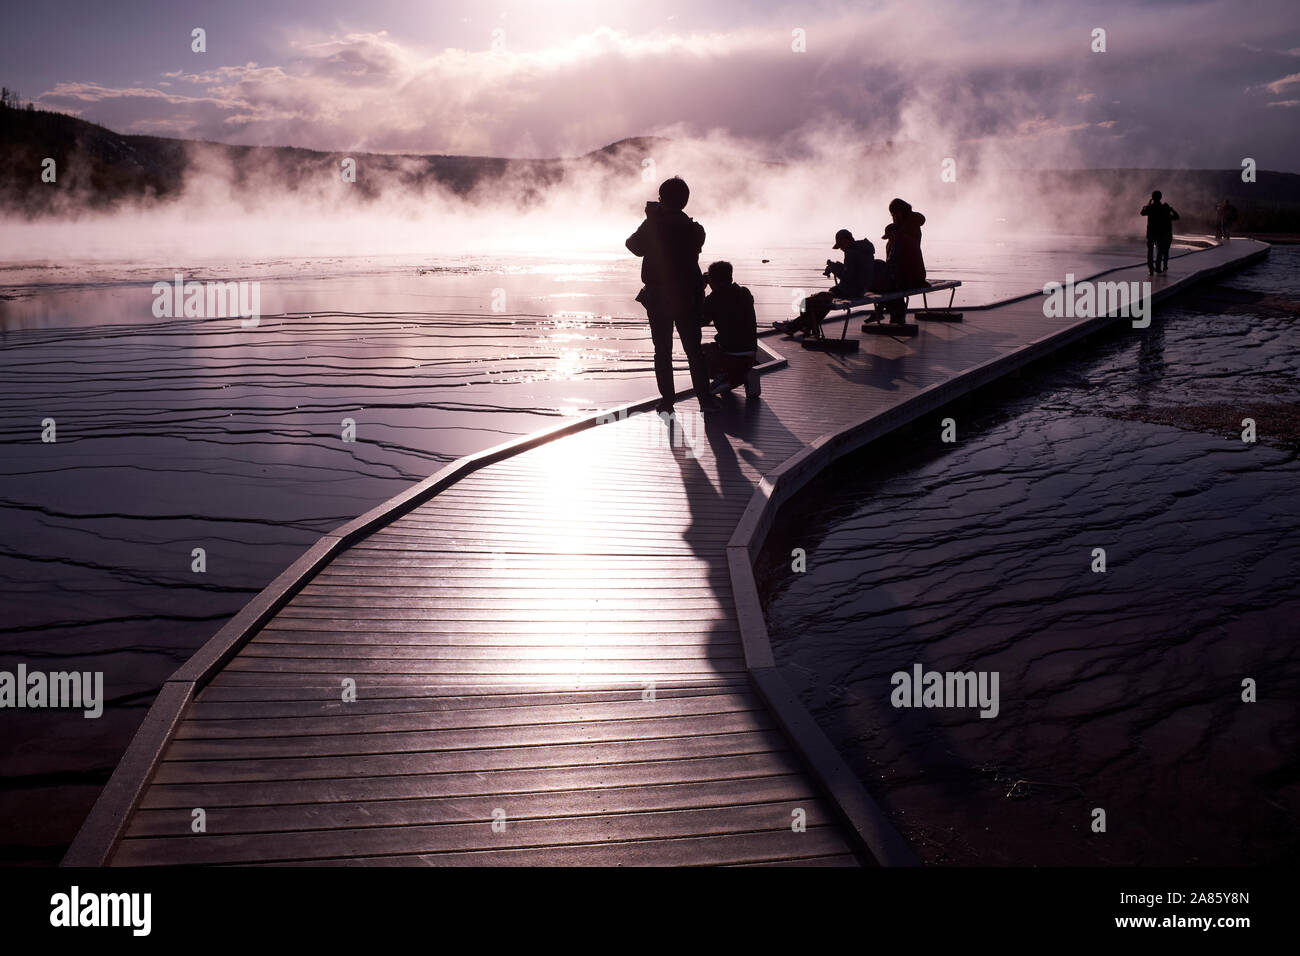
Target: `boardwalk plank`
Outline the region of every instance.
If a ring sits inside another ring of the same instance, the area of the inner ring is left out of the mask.
[[[209,685],[196,700],[190,713],[199,719],[205,715],[200,709],[208,705],[244,709],[249,716],[263,716],[258,707],[289,708],[281,713],[292,717],[303,708],[320,709],[347,707],[349,712],[364,713],[368,707],[377,712],[415,707],[426,709],[497,709],[510,707],[584,702],[595,703],[640,698],[644,688],[581,688],[570,691],[541,691],[502,693],[493,695],[467,694],[364,696],[346,704],[341,700],[339,684],[331,682],[325,690],[284,688],[286,696],[279,698],[266,698],[256,688]],[[751,688],[747,677],[732,677],[703,682],[663,682],[656,684],[655,693],[660,698],[728,693],[748,694]],[[222,716],[231,717],[237,715],[228,711]]]
[[[793,807],[784,802],[716,808],[558,818],[508,819],[504,832],[493,831],[491,816],[477,823],[450,823],[437,825],[241,834],[208,833],[174,837],[144,837],[123,839],[116,858],[119,865],[214,864],[276,860],[299,861],[337,857],[531,848],[551,845],[772,831],[790,831]],[[810,829],[831,823],[829,815],[817,800],[800,801]]]
[[[430,710],[401,713],[384,712],[354,714],[351,709],[355,705],[340,705],[345,708],[327,716],[221,717],[203,717],[197,708],[193,708],[173,739],[205,739],[268,736],[280,737],[326,733],[337,734],[484,727],[499,727],[587,721],[616,721],[649,717],[677,717],[745,711],[764,712],[763,704],[751,696],[711,694],[686,697],[661,697],[648,701],[639,697],[596,704],[590,703],[519,707]],[[242,705],[239,713],[247,715],[247,705]]]
[[[795,860],[821,855],[836,855],[842,846],[842,839],[832,827],[816,827],[801,833],[776,831],[718,836],[563,846],[403,856],[337,858],[314,861],[306,865],[329,866],[403,866],[420,865],[443,866],[586,866],[619,867],[736,865],[781,860]]]
[[[157,783],[182,783],[295,780],[377,774],[483,771],[487,770],[574,767],[744,754],[784,752],[788,745],[781,735],[770,730],[714,735],[510,748],[503,747],[473,751],[449,751],[390,754],[251,759],[215,761],[176,761],[169,757],[178,740],[168,745],[153,782]]]
[[[341,649],[440,647],[486,647],[527,649],[558,646],[554,634],[532,634],[516,631],[506,632],[471,632],[355,631],[351,632],[276,628],[264,629],[249,645],[248,653],[255,654],[252,645],[290,647],[298,645],[340,648],[339,656],[350,656]],[[673,648],[710,646],[717,648],[739,646],[738,641],[711,630],[677,630],[660,633],[586,633],[579,643],[585,648],[663,648],[665,656],[671,656]]]
[[[270,806],[308,802],[319,803],[516,794],[587,789],[630,788],[662,784],[720,781],[742,781],[760,777],[804,774],[801,763],[788,751],[573,767],[550,767],[526,769],[333,777],[286,781],[205,782],[194,784],[155,784],[141,802],[142,808],[168,808]]]
[[[332,733],[308,735],[228,737],[218,738],[174,738],[168,749],[167,759],[177,761],[310,757],[332,755],[362,755],[416,753],[457,754],[463,751],[481,752],[493,748],[519,748],[546,745],[625,742],[654,739],[684,739],[688,737],[761,731],[775,727],[775,720],[764,710],[668,717],[646,717],[617,720],[554,722],[504,727],[456,727],[443,730],[417,731],[396,730],[372,733]]]
[[[415,826],[492,821],[494,809],[503,809],[510,821],[671,810],[721,808],[782,803],[798,804],[817,800],[803,773],[729,781],[714,780],[620,788],[604,787],[594,789],[394,800],[207,809],[207,834],[236,834]],[[188,808],[140,810],[133,819],[128,838],[183,836],[191,831],[192,818]],[[790,815],[786,808],[782,821]]]

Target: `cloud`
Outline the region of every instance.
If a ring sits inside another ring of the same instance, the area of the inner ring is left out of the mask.
[[[1252,53],[1285,31],[1287,4],[1264,3],[1245,27],[1230,0],[1153,10],[1103,2],[1098,16],[1108,24],[1109,53],[1090,52],[1090,31],[1054,7],[969,5],[950,0],[921,8],[900,1],[740,19],[733,30],[671,27],[641,35],[602,26],[551,45],[529,47],[528,35],[507,24],[501,49],[428,49],[385,31],[290,35],[270,62],[218,66],[206,71],[160,73],[169,89],[62,83],[39,98],[40,106],[69,109],[128,132],[170,131],[175,135],[253,145],[294,145],[321,149],[521,156],[575,155],[624,137],[675,130],[700,137],[714,130],[797,152],[809,129],[836,126],[862,142],[940,140],[956,144],[1001,143],[1012,157],[1051,138],[1080,165],[1168,161],[1168,147],[1189,148],[1184,133],[1217,113],[1228,134],[1249,139],[1246,123],[1264,124],[1258,99],[1254,121],[1239,108],[1243,89],[1278,93],[1300,75],[1267,82],[1278,52]],[[1212,143],[1182,160],[1193,166],[1216,163]],[[807,53],[795,53],[790,42],[795,23],[807,34]],[[1270,130],[1275,146],[1288,134]]]
[[[1269,83],[1263,85],[1263,88],[1276,95],[1280,93],[1287,87],[1295,84],[1300,83],[1300,73],[1294,73]]]
[[[93,103],[105,101],[137,98],[162,100],[170,104],[190,104],[211,99],[167,93],[156,89],[146,88],[113,88],[94,83],[58,83],[53,90],[43,94],[41,98],[43,103]]]

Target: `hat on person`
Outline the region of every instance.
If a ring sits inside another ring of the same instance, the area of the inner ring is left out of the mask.
[[[835,249],[847,249],[848,245],[853,242],[853,236],[850,230],[846,229],[839,229],[835,235],[835,243],[832,248]]]

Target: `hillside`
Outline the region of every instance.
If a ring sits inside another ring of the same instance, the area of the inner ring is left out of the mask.
[[[1100,192],[1113,199],[1108,210],[1113,216],[1103,212],[1100,226],[1105,233],[1131,230],[1135,214],[1154,189],[1159,189],[1180,214],[1177,230],[1184,233],[1214,233],[1214,206],[1226,197],[1240,212],[1234,230],[1238,234],[1300,233],[1300,175],[1260,170],[1255,183],[1244,183],[1238,170],[1144,169],[1077,169],[1054,171],[1024,171],[1020,173],[1032,194],[1061,198],[1060,219],[1069,226],[1072,215],[1068,197],[1079,192]]]
[[[35,217],[106,208],[128,201],[155,202],[179,196],[191,171],[220,168],[235,190],[265,188],[291,193],[339,179],[340,164],[347,156],[357,161],[358,179],[341,198],[346,202],[364,202],[388,190],[438,187],[462,195],[488,190],[497,198],[528,206],[571,174],[596,171],[639,176],[641,159],[664,141],[649,137],[627,138],[579,157],[532,160],[472,156],[329,152],[291,147],[251,147],[118,133],[70,115],[0,105],[0,212]],[[1213,232],[1213,206],[1228,196],[1240,212],[1237,233],[1300,233],[1300,175],[1260,170],[1256,183],[1243,183],[1237,170],[1076,169],[989,174],[999,185],[993,193],[1004,198],[1006,220],[1013,224],[1024,215],[1026,203],[1048,203],[1050,218],[1063,233],[1132,234],[1136,212],[1154,187],[1162,190],[1181,215],[1180,232]],[[861,156],[845,163],[865,167],[885,158],[906,159],[907,146],[864,144]],[[47,156],[57,160],[58,187],[40,182],[41,163]],[[759,163],[748,168],[748,175],[763,179],[763,170],[779,164]],[[974,171],[964,182],[978,187],[982,176]],[[1059,211],[1051,205],[1059,197]]]
[[[67,211],[70,205],[101,209],[129,200],[164,200],[180,194],[188,171],[216,166],[230,169],[232,185],[237,188],[255,180],[291,192],[323,178],[338,179],[343,158],[355,159],[358,172],[352,196],[362,202],[390,188],[438,186],[463,195],[485,186],[525,204],[562,179],[570,167],[619,166],[635,171],[650,138],[625,139],[578,158],[526,160],[470,156],[329,152],[291,147],[252,147],[119,133],[78,118],[53,112],[0,106],[0,210],[34,216]],[[41,180],[41,163],[47,156],[57,161],[57,190]]]

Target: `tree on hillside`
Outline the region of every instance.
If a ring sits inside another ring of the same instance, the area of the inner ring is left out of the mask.
[[[0,106],[4,106],[13,109],[34,109],[33,105],[30,101],[24,106],[19,95],[18,91],[5,87],[0,87]]]

